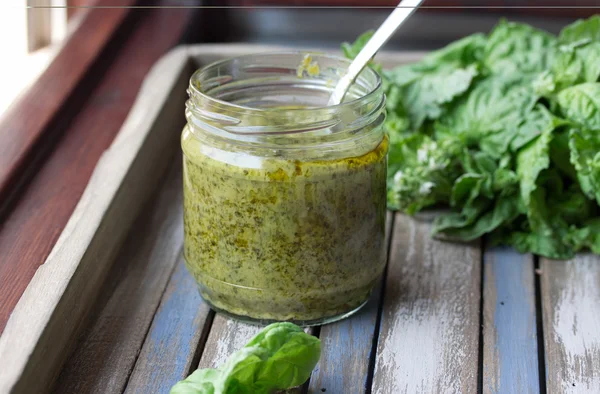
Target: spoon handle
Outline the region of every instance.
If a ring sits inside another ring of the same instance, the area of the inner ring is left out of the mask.
[[[350,86],[367,64],[390,38],[398,28],[408,17],[414,13],[423,0],[403,0],[398,5],[378,29],[352,62],[344,76],[338,82],[329,100],[328,105],[336,105],[342,102],[345,95]]]

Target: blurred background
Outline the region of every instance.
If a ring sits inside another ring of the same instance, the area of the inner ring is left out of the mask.
[[[184,43],[205,42],[250,42],[321,48],[337,48],[342,41],[350,41],[366,30],[376,28],[390,12],[390,8],[397,4],[396,0],[191,0],[169,0],[165,1],[139,1],[133,3],[140,7],[163,7],[165,12],[181,7],[208,7],[196,9],[194,18],[182,40]],[[110,2],[94,0],[10,0],[0,14],[0,43],[7,60],[3,62],[0,83],[3,88],[0,94],[0,116],[21,92],[34,81],[49,63],[64,41],[76,28],[84,13],[95,7],[120,7],[131,5],[132,1],[116,0]],[[456,39],[478,31],[488,31],[502,17],[531,24],[554,33],[578,17],[585,17],[599,12],[600,1],[542,0],[525,1],[513,0],[465,1],[427,0],[421,10],[412,17],[385,49],[406,50],[424,50],[438,48]]]

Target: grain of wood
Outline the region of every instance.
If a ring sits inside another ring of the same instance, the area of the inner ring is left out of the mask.
[[[96,308],[95,313],[96,317],[87,331],[78,342],[76,350],[70,356],[56,384],[54,391],[58,393],[122,393],[141,348],[174,266],[180,255],[183,243],[182,208],[182,186],[180,166],[178,161],[169,176],[156,201],[145,209],[132,228],[123,248],[116,260],[115,266],[107,280],[106,292],[107,300]]]
[[[355,315],[336,323],[326,325],[322,327],[319,336],[321,340],[321,357],[311,377],[308,393],[320,393],[324,392],[349,394],[358,393],[363,393],[367,391],[368,378],[371,354],[374,350],[372,345],[377,323],[382,287],[382,278],[378,282],[368,303]],[[386,247],[390,239],[390,231],[392,227],[393,215],[388,211],[386,225]]]
[[[480,265],[481,253],[478,245],[449,243],[433,240],[430,234],[431,224],[415,220],[398,213],[395,218],[389,264],[387,274],[380,331],[372,392],[377,394],[404,393],[475,393],[477,389],[478,353],[479,335]]]
[[[133,372],[128,382],[125,393],[138,393],[142,394],[153,393],[168,393],[171,387],[180,380],[185,378],[191,369],[195,368],[194,362],[197,349],[203,346],[202,340],[210,325],[214,312],[210,311],[208,305],[202,301],[194,277],[188,273],[181,256],[176,269],[171,278],[138,358]]]
[[[252,325],[217,314],[214,319],[198,368],[216,368],[225,363],[230,355],[245,346],[248,341],[262,330],[263,327],[256,325]]]
[[[484,257],[484,270],[483,351],[483,390],[484,394],[525,393],[536,394],[540,392],[538,356],[534,269],[533,255],[527,254],[520,254],[512,249],[504,247],[486,250]]]
[[[546,367],[547,389],[549,393],[600,393],[600,257],[589,254],[582,254],[568,261],[541,260],[541,289]]]
[[[247,344],[250,340],[264,328],[264,326],[254,325],[249,324],[226,317],[220,314],[216,314],[200,360],[198,368],[217,368],[226,362],[230,355],[237,351]],[[288,390],[283,394],[300,394],[303,390],[299,387]],[[315,328],[305,328],[304,331],[313,335],[315,334]]]
[[[161,131],[176,124],[182,124],[181,110],[184,106],[187,77],[183,71],[188,65],[186,52],[179,51],[155,66],[143,86],[138,100],[110,149],[104,153],[83,195],[54,248],[43,265],[38,269],[10,317],[0,340],[0,364],[4,366],[0,371],[0,392],[47,392],[71,348],[108,273],[117,252],[137,214],[154,190],[178,145],[178,139]],[[180,67],[180,72],[173,72],[173,67]]]

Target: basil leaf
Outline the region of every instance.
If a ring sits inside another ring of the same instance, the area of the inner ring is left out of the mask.
[[[320,357],[320,342],[318,338],[307,334],[299,327],[291,323],[282,322],[269,325],[258,334],[244,347],[230,356],[226,363],[217,369],[206,369],[196,371],[184,380],[177,383],[171,390],[170,394],[270,394],[277,390],[288,389],[303,384],[309,377]]]
[[[513,77],[531,73],[538,73],[544,70],[551,64],[553,55],[553,48],[556,42],[556,38],[548,33],[534,28],[528,25],[510,22],[502,20],[490,34],[484,53],[484,63],[492,73]]]
[[[600,130],[600,83],[585,83],[576,85],[563,90],[557,95],[557,103],[561,112],[565,118],[569,119],[588,129]]]

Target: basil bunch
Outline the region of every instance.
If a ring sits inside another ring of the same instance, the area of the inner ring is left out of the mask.
[[[495,243],[509,244],[519,250],[553,258],[569,258],[584,247],[600,255],[600,19],[599,15],[580,20],[563,29],[558,37],[524,24],[502,21],[487,35],[477,34],[466,37],[430,54],[420,62],[381,72],[387,99],[386,127],[391,141],[389,156],[388,207],[412,214],[430,206],[447,207],[449,212],[436,218],[433,231],[437,237],[466,242],[486,235]],[[344,44],[342,48],[347,57],[353,58],[373,33],[367,32],[353,44]]]

